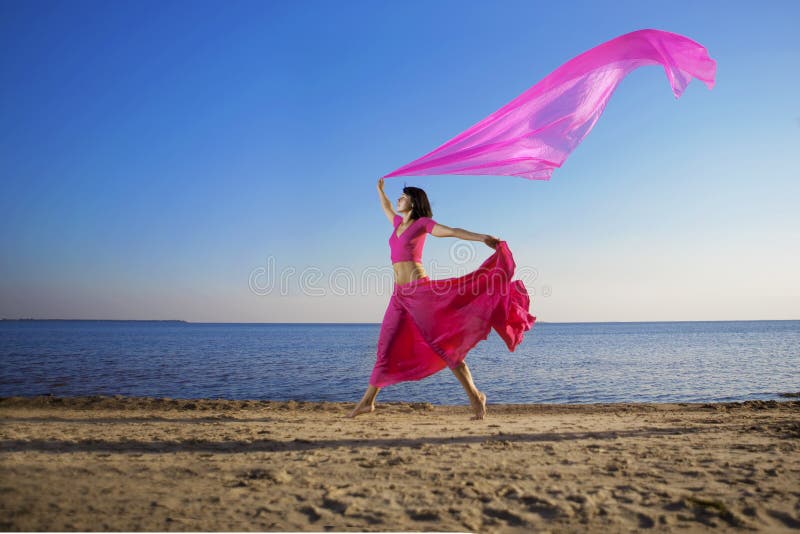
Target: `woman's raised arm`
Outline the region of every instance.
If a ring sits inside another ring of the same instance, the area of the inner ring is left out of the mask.
[[[384,185],[384,179],[380,177],[377,183],[377,187],[379,195],[382,208],[384,212],[390,223],[394,227],[394,218],[396,214],[393,209],[391,202],[386,195],[383,189]]]

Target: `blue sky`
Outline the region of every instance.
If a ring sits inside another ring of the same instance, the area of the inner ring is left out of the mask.
[[[0,3],[0,59],[4,80],[0,88],[0,172],[2,179],[0,242],[0,317],[151,319],[233,322],[380,322],[390,292],[389,225],[381,211],[375,187],[377,178],[424,154],[504,105],[568,59],[615,36],[646,27],[681,33],[705,45],[718,64],[716,87],[710,91],[696,79],[677,101],[660,67],[638,68],[621,83],[594,129],[548,182],[509,177],[429,176],[386,179],[386,192],[394,202],[405,183],[427,190],[437,222],[507,239],[533,300],[530,311],[542,321],[800,319],[800,185],[800,108],[796,96],[800,82],[800,4],[728,2],[498,2],[7,2]],[[486,245],[428,237],[423,263],[434,278],[475,268],[492,252]],[[287,280],[285,291],[268,281],[269,264]],[[383,278],[375,288],[358,282],[373,269]],[[352,276],[356,285],[346,292],[335,289]]]

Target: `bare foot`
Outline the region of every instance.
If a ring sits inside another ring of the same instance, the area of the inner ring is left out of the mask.
[[[482,392],[478,392],[479,402],[471,401],[475,415],[470,420],[479,420],[484,419],[487,412],[486,405],[486,395]]]
[[[353,411],[349,413],[346,417],[353,418],[361,414],[366,413],[370,413],[375,410],[375,406],[376,405],[372,404],[368,406],[362,406],[361,404],[357,404]]]

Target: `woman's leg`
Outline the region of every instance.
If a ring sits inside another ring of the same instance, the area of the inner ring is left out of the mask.
[[[375,407],[374,403],[377,395],[381,388],[369,385],[364,395],[361,400],[347,417],[353,418],[360,414],[374,411]]]
[[[483,419],[486,414],[486,398],[485,394],[479,391],[473,383],[472,377],[466,362],[462,362],[461,364],[452,370],[461,383],[467,393],[475,414],[471,419]]]

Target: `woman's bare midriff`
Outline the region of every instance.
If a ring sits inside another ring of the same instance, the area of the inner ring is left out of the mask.
[[[421,263],[412,261],[401,261],[393,263],[395,283],[398,284],[404,284],[427,276]]]

